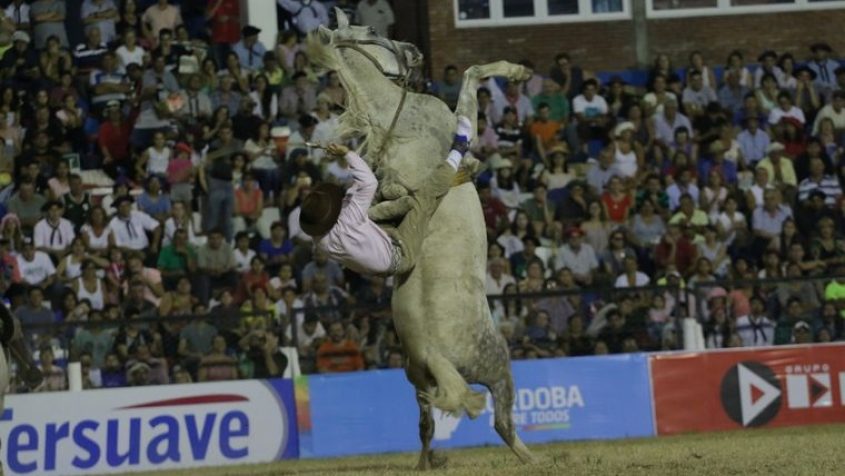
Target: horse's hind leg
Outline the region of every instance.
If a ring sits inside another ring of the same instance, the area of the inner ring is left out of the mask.
[[[444,466],[446,462],[446,457],[441,454],[435,455],[434,451],[431,447],[431,442],[433,438],[435,429],[435,424],[432,405],[417,391],[417,401],[420,412],[419,428],[422,447],[417,468],[419,470],[425,470],[438,468]]]
[[[522,463],[535,463],[535,458],[517,435],[512,415],[514,392],[512,377],[509,371],[491,385],[487,385],[492,395],[494,406],[494,427],[498,434],[517,456]]]

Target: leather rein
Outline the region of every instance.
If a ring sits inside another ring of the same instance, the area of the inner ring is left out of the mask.
[[[383,76],[398,83],[402,91],[399,103],[395,111],[389,127],[379,147],[374,155],[374,161],[379,161],[388,141],[394,130],[407,97],[409,82],[414,69],[407,64],[405,57],[396,45],[393,40],[387,39],[390,45],[385,45],[382,41],[374,40],[341,40],[335,43],[335,46],[340,49],[345,48],[351,49],[362,55],[374,65]],[[379,61],[370,53],[360,46],[369,45],[381,47],[393,54],[399,69],[399,73],[393,73],[386,71]]]

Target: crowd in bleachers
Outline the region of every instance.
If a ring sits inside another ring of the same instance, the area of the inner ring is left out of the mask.
[[[69,17],[61,0],[12,1],[0,17],[0,138],[0,285],[47,378],[47,391],[66,388],[64,362],[79,359],[88,388],[279,376],[290,366],[282,347],[297,347],[302,372],[334,372],[403,366],[403,355],[388,314],[392,280],[357,275],[315,252],[298,223],[299,203],[314,185],[325,180],[346,185],[352,179],[344,160],[310,145],[338,142],[338,117],[343,111],[346,95],[336,72],[323,72],[311,64],[301,40],[309,30],[335,21],[327,2],[279,1],[281,31],[276,45],[264,45],[240,13],[238,1],[84,0],[79,19]],[[521,83],[491,77],[479,91],[478,135],[471,152],[486,165],[476,180],[489,236],[488,294],[518,297],[490,299],[493,318],[509,342],[514,359],[679,348],[677,318],[691,316],[703,322],[709,347],[753,346],[841,339],[845,283],[825,277],[845,274],[842,144],[845,137],[845,73],[826,44],[815,44],[804,58],[767,51],[753,61],[734,51],[718,69],[695,51],[682,66],[659,54],[643,88],[614,77],[602,83],[562,53],[547,65],[531,65],[535,75]],[[354,21],[391,35],[393,17],[386,0],[336,1]],[[455,105],[461,88],[461,73],[451,65],[434,81],[420,81],[411,87]],[[85,37],[73,45],[65,28],[81,19]],[[667,285],[633,292],[626,288]]]

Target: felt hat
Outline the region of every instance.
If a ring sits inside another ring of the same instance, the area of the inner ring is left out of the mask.
[[[828,43],[824,42],[816,42],[810,46],[810,50],[814,53],[818,51],[824,51],[829,53],[832,52],[832,49]]]
[[[330,231],[337,221],[341,210],[345,192],[343,188],[335,184],[321,183],[313,188],[303,201],[299,220],[302,230],[310,236],[315,237],[323,236]]]
[[[242,28],[241,33],[243,37],[247,37],[254,36],[258,35],[262,30],[254,26],[250,25],[247,25]]]

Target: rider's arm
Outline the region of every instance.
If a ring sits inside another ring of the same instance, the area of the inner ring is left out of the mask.
[[[362,158],[354,152],[350,151],[344,156],[347,162],[353,177],[354,182],[350,190],[353,200],[365,209],[368,209],[375,195],[378,184],[377,180],[370,168]]]

